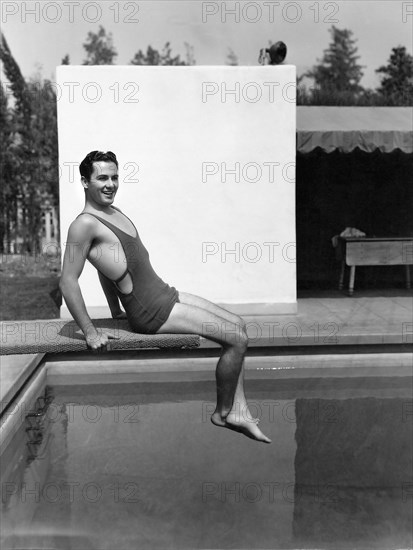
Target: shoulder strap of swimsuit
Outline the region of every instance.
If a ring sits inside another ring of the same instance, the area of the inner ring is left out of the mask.
[[[94,217],[100,221],[105,225],[106,225],[114,232],[116,236],[120,239],[122,247],[123,247],[122,239],[121,239],[117,233],[118,228],[109,222],[108,222],[102,218],[92,213],[88,212],[81,212],[77,217],[84,214],[88,214]],[[115,283],[119,283],[127,274],[128,272],[128,268],[126,268],[125,272],[118,279],[114,280],[108,279],[111,281]],[[108,278],[105,275],[101,274],[105,277]],[[120,230],[123,234],[122,230]]]
[[[136,227],[131,219],[122,211],[117,207],[113,205],[111,207],[113,208],[124,216],[130,222],[136,233],[136,236],[138,236],[138,232],[136,228]]]
[[[114,225],[110,222],[103,218],[93,213],[89,212],[84,212],[80,213],[78,217],[83,214],[88,214],[94,217],[100,221],[114,231],[116,235],[118,235],[117,231],[119,231],[123,234],[130,238],[135,239],[138,237],[138,232],[135,226],[131,220],[124,214],[120,210],[116,209],[117,210],[127,218],[131,223],[136,233],[136,236],[131,235]]]
[[[138,231],[132,220],[121,211],[118,209],[119,212],[129,220],[136,233],[136,236],[138,236]]]
[[[118,236],[117,233],[118,230],[124,233],[121,229],[117,227],[105,219],[93,213],[89,212],[82,212],[78,217],[81,215],[86,214],[90,215],[94,217],[100,221],[105,225],[107,226],[114,231],[117,236]]]

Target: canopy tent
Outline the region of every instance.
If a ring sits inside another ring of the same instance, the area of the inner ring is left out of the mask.
[[[412,161],[413,141],[412,107],[333,107],[299,106],[297,111],[296,221],[297,263],[297,280],[299,288],[330,288],[338,283],[337,264],[331,238],[348,227],[353,227],[365,232],[368,236],[413,237],[413,218],[411,214],[413,202],[413,165]],[[389,266],[385,269],[365,267],[361,270],[358,282],[361,286],[365,284],[405,285],[404,270],[397,266]]]
[[[308,153],[319,147],[327,153],[337,150],[347,154],[357,148],[366,152],[371,152],[377,149],[382,152],[388,153],[398,149],[405,153],[413,153],[413,109],[409,107],[386,107],[298,106],[297,111],[297,151],[301,153]]]

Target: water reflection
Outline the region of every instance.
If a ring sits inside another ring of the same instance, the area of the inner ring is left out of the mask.
[[[413,488],[412,457],[412,417],[408,414],[409,401],[405,399],[354,398],[342,400],[328,399],[296,399],[296,433],[297,449],[295,459],[295,498],[293,532],[297,546],[303,545],[307,548],[338,546],[348,547],[354,545],[366,547],[412,547],[411,528]]]
[[[3,523],[0,545],[3,549],[34,548],[111,548],[133,549],[180,548],[411,548],[411,524],[413,485],[411,458],[412,403],[407,382],[389,380],[390,388],[381,380],[376,389],[350,387],[346,380],[329,384],[314,380],[301,382],[253,381],[249,397],[274,443],[270,446],[259,445],[237,434],[213,427],[204,414],[214,404],[214,383],[199,382],[189,385],[170,383],[57,387],[35,456],[26,445],[24,428],[2,456],[2,498]]]

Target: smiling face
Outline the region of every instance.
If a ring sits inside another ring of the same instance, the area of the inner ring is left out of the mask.
[[[115,163],[104,161],[97,161],[93,163],[93,171],[89,180],[84,177],[81,178],[82,184],[86,191],[86,201],[92,204],[95,208],[100,209],[110,206],[113,202],[119,185],[118,173],[118,169]]]

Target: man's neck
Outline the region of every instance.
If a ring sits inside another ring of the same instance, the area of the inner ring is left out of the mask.
[[[84,209],[84,211],[95,211],[103,213],[110,215],[116,210],[112,207],[112,205],[106,205],[108,206],[98,204],[93,201],[88,201],[86,198]]]

